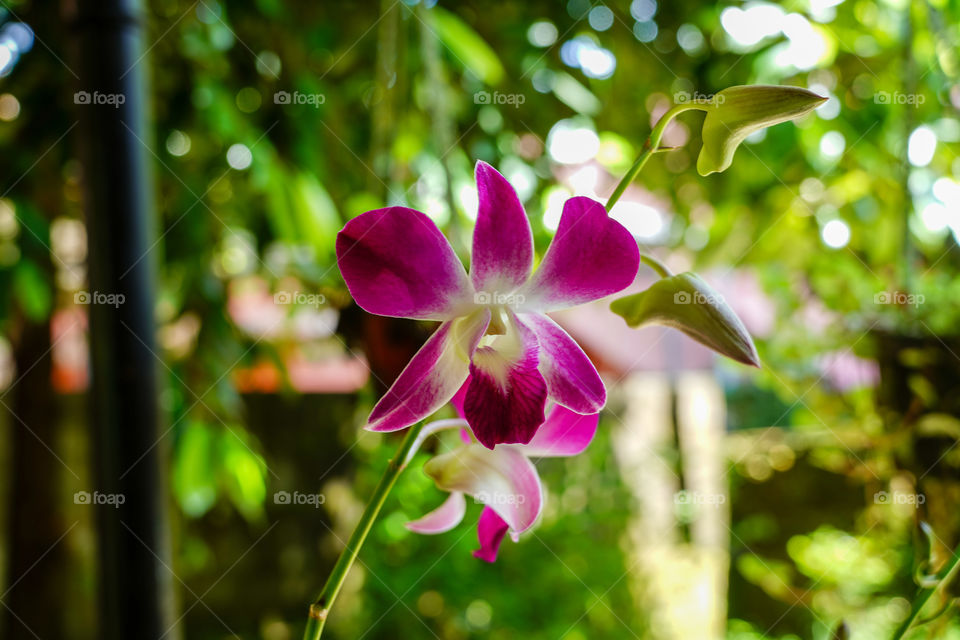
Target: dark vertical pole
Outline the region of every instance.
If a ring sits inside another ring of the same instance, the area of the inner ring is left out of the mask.
[[[59,435],[59,399],[51,396],[50,322],[34,323],[24,319],[14,352],[17,371],[23,374],[4,401],[9,408],[11,490],[9,518],[8,585],[13,585],[4,599],[3,617],[0,637],[9,640],[26,640],[61,637],[69,622],[63,608],[45,605],[60,598],[63,591],[63,567],[69,559],[62,537],[71,525],[65,521],[60,488],[67,473],[47,448],[47,443],[56,443]]]
[[[123,496],[122,506],[98,505],[98,552],[100,563],[101,638],[108,640],[158,640],[179,635],[170,628],[172,616],[165,487],[162,477],[159,420],[154,315],[155,289],[151,238],[153,234],[152,188],[147,161],[146,101],[142,6],[140,0],[68,0],[69,20],[75,37],[76,69],[80,78],[74,100],[78,117],[89,246],[90,326],[92,374],[93,440],[99,492]],[[117,305],[102,304],[106,295]]]

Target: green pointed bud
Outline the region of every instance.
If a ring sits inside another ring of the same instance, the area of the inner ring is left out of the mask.
[[[743,140],[753,132],[786,121],[799,118],[811,112],[827,99],[805,89],[787,86],[746,85],[727,88],[715,94],[706,108],[706,115],[702,130],[703,146],[697,162],[697,170],[703,176],[726,170],[732,162],[735,151]]]
[[[759,358],[752,340],[746,328],[722,297],[694,273],[683,273],[661,279],[643,292],[618,299],[611,304],[611,310],[623,317],[631,327],[657,324],[678,329],[690,337],[720,354],[742,363],[759,367]]]

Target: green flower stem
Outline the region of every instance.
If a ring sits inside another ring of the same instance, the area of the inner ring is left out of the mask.
[[[646,264],[659,274],[658,275],[662,278],[668,278],[674,275],[667,266],[655,258],[645,254],[641,254],[640,259],[642,263]]]
[[[952,556],[942,571],[940,580],[934,586],[920,589],[914,599],[910,615],[897,630],[893,637],[893,640],[901,640],[912,627],[916,621],[921,611],[930,599],[940,588],[948,583],[952,579],[960,561],[960,545],[954,549]]]
[[[673,106],[658,120],[644,146],[643,150],[634,163],[618,184],[606,205],[606,211],[610,211],[642,169],[653,154],[664,150],[659,147],[660,141],[667,126],[674,117],[685,111],[694,109],[705,110],[706,102],[691,102]],[[641,261],[652,268],[663,278],[673,276],[672,272],[661,262],[650,256],[641,254]]]
[[[321,636],[326,620],[347,575],[368,535],[387,497],[399,476],[406,466],[419,444],[419,435],[424,426],[421,422],[408,429],[400,446],[381,477],[361,517],[330,574],[319,596],[309,609],[308,621],[303,640],[319,640]]]
[[[666,150],[659,147],[659,143],[668,124],[680,113],[693,109],[705,110],[710,103],[702,101],[694,101],[673,106],[658,120],[644,146],[642,151],[635,162],[621,180],[610,197],[605,208],[610,211],[629,185],[636,177],[653,154]]]

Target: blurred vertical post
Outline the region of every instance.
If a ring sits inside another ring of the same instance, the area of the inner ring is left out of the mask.
[[[728,586],[730,534],[725,445],[726,408],[723,390],[711,371],[685,371],[677,379],[677,429],[687,501],[691,545],[688,552],[696,569],[691,575],[689,596],[683,616],[687,621],[686,636],[718,640],[726,636],[726,607]]]
[[[662,373],[634,373],[625,379],[622,386],[626,409],[622,426],[614,432],[615,453],[624,481],[637,498],[637,514],[628,526],[632,588],[640,609],[649,615],[648,637],[658,640],[719,640],[725,636],[727,585],[729,562],[729,509],[727,498],[724,445],[726,409],[722,390],[711,373],[706,371],[681,371],[674,380]],[[679,450],[682,475],[675,473],[675,450]],[[682,534],[683,524],[689,524],[689,541]]]
[[[73,53],[79,80],[77,90],[90,99],[75,99],[83,173],[84,203],[89,242],[90,330],[91,342],[93,431],[97,492],[122,494],[124,503],[118,507],[97,505],[101,639],[177,637],[171,628],[172,608],[165,487],[162,481],[157,368],[154,314],[155,291],[152,246],[152,189],[147,163],[146,102],[142,4],[140,0],[65,0],[65,16],[73,36]],[[120,305],[96,304],[96,294],[115,294]]]
[[[633,372],[622,382],[625,411],[623,422],[613,433],[614,451],[624,483],[634,495],[636,503],[627,531],[631,588],[637,603],[637,609],[649,616],[649,638],[656,640],[677,640],[674,594],[682,588],[688,574],[677,569],[682,568],[681,536],[675,515],[674,499],[680,488],[680,478],[676,472],[670,452],[675,449],[673,422],[673,395],[669,376],[659,372]]]

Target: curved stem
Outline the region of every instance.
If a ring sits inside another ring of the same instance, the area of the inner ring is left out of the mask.
[[[914,599],[913,605],[909,616],[898,629],[894,635],[892,640],[901,640],[915,623],[921,611],[936,591],[950,580],[957,567],[960,562],[960,545],[954,549],[952,556],[940,574],[942,577],[937,584],[931,587],[920,589]]]
[[[404,468],[420,443],[419,435],[424,426],[421,422],[408,429],[400,446],[378,483],[361,517],[337,561],[316,601],[309,608],[308,621],[303,640],[318,640],[321,636],[326,620],[348,572],[352,566],[387,497]]]
[[[661,278],[666,278],[671,277],[674,275],[667,266],[652,256],[644,254],[640,254],[640,259],[642,263],[646,264],[659,274]]]
[[[679,114],[688,110],[705,110],[709,103],[694,101],[673,106],[658,120],[637,159],[618,184],[606,205],[606,209],[610,211],[626,189],[639,173],[653,154],[665,150],[659,148],[659,143],[668,124]]]

